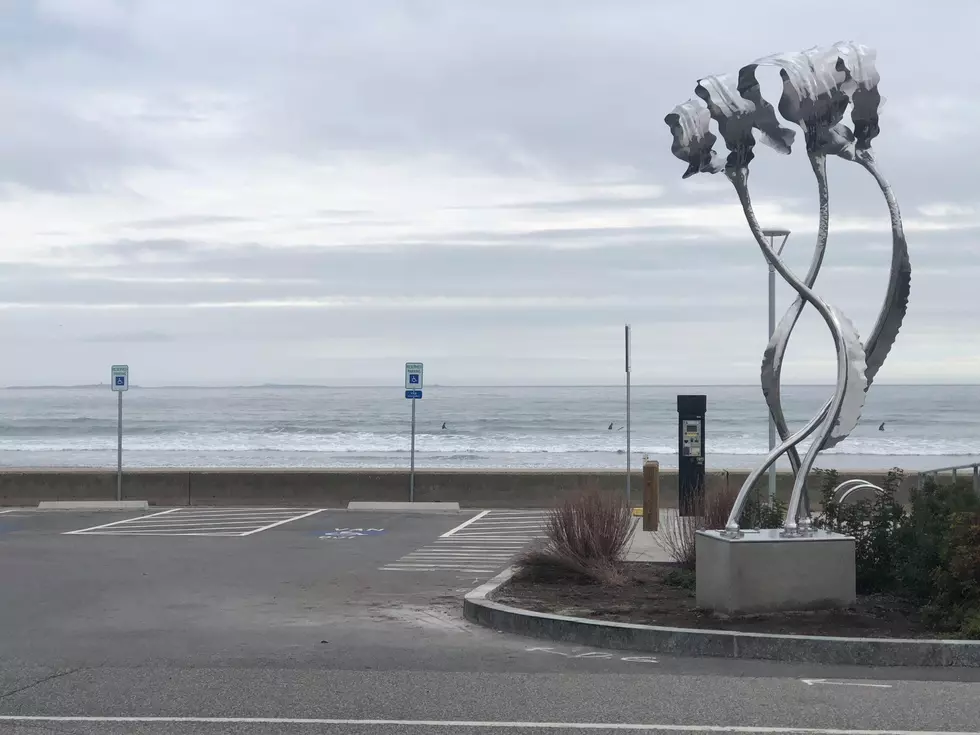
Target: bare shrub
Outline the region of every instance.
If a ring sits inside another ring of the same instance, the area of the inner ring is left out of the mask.
[[[702,494],[698,501],[699,510],[698,514],[703,520],[702,529],[713,530],[721,530],[725,529],[730,514],[734,506],[739,490],[740,489],[727,487],[715,492]]]
[[[695,550],[696,533],[701,524],[701,520],[696,516],[680,516],[678,509],[668,509],[662,519],[657,531],[654,532],[658,542],[672,560],[687,568],[694,568],[696,559]]]
[[[681,516],[678,510],[670,508],[655,534],[659,543],[671,559],[687,568],[694,568],[696,561],[696,535],[698,530],[724,530],[738,494],[737,489],[726,488],[712,493],[703,493],[695,498],[693,515]]]
[[[544,529],[547,540],[544,546],[524,553],[517,561],[519,577],[539,581],[584,581],[613,585],[624,584],[627,579],[621,568],[622,557],[632,538],[634,523],[631,508],[621,494],[602,492],[593,489],[565,499],[549,512]]]

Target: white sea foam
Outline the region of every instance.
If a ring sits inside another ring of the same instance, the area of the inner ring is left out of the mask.
[[[401,466],[410,447],[407,403],[392,389],[267,389],[134,390],[126,397],[125,446],[127,461],[136,466]],[[430,389],[418,407],[417,452],[432,466],[619,466],[625,445],[622,394],[619,388]],[[956,457],[980,455],[980,388],[968,386],[918,387],[876,386],[869,399],[865,420],[846,441],[823,456],[830,457]],[[115,404],[108,390],[74,390],[0,391],[0,465],[111,465],[115,446]],[[752,463],[767,451],[765,408],[757,387],[714,387],[702,389],[708,396],[706,444],[708,455]],[[677,436],[676,394],[695,390],[640,387],[634,390],[632,448],[636,456],[675,457]],[[828,388],[798,388],[787,394],[790,426],[799,426],[823,403]]]

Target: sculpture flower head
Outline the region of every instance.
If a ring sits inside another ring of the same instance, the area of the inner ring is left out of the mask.
[[[760,59],[742,68],[739,74],[739,85],[743,95],[751,99],[761,99],[761,92],[755,70],[760,66],[778,66],[783,83],[783,90],[778,107],[783,117],[801,126],[804,130],[808,152],[815,154],[834,154],[853,159],[854,136],[848,128],[841,123],[848,104],[848,97],[842,88],[846,75],[837,69],[838,57],[835,49],[813,48],[803,52],[782,53]]]
[[[690,165],[684,178],[700,171],[718,172],[719,168],[711,147],[716,139],[708,129],[706,114],[717,122],[719,131],[729,150],[726,166],[730,171],[747,166],[753,158],[757,132],[761,141],[782,153],[790,153],[795,133],[782,127],[771,104],[763,98],[756,73],[759,66],[775,66],[779,68],[784,88],[778,104],[780,115],[803,128],[808,152],[814,155],[834,154],[853,161],[857,152],[869,149],[872,141],[879,133],[879,110],[882,100],[878,90],[879,75],[875,67],[875,52],[868,47],[851,42],[839,42],[830,47],[816,47],[800,52],[783,53],[765,57],[743,67],[737,75],[709,76],[698,81],[695,94],[707,104],[707,112],[693,100],[677,107],[665,120],[674,134],[673,153]],[[850,104],[854,130],[844,124],[843,119]]]
[[[699,101],[692,99],[674,108],[672,112],[665,117],[665,121],[670,128],[673,135],[672,152],[676,157],[689,164],[682,178],[687,178],[699,172],[719,173],[723,168],[724,162],[713,149],[717,137],[709,131],[710,113]]]
[[[709,112],[716,122],[730,152],[726,163],[729,168],[747,166],[754,156],[752,149],[755,144],[753,130],[759,130],[763,142],[782,153],[789,154],[795,136],[794,132],[780,126],[773,107],[759,95],[756,99],[749,99],[741,94],[737,78],[732,75],[709,76],[698,81],[695,93],[706,102]]]
[[[869,149],[872,139],[880,133],[878,111],[883,101],[878,90],[880,78],[875,65],[876,52],[869,47],[851,42],[837,42],[834,47],[837,57],[836,69],[846,75],[843,87],[853,105],[851,114],[856,142],[856,147],[860,150]]]

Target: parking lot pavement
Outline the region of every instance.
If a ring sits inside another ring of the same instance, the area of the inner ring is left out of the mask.
[[[519,734],[562,731],[557,725],[617,724],[616,733],[631,725],[683,725],[683,733],[721,725],[968,731],[980,718],[980,672],[957,670],[904,671],[653,656],[587,649],[505,635],[465,623],[460,614],[462,594],[479,581],[456,569],[394,574],[380,568],[444,538],[509,535],[525,540],[536,535],[533,522],[504,514],[466,515],[325,511],[297,519],[282,510],[288,521],[249,535],[195,536],[137,533],[69,533],[132,519],[149,520],[150,513],[43,512],[23,510],[0,515],[0,716],[0,733],[36,733],[184,735],[188,733],[424,733],[493,730]],[[871,680],[891,686],[832,685],[836,682]],[[803,677],[829,680],[827,686],[809,686]],[[163,718],[115,721],[112,717]]]
[[[5,593],[0,611],[0,661],[22,661],[31,668],[84,666],[95,660],[129,662],[151,659],[209,661],[249,650],[275,656],[284,649],[310,651],[328,639],[367,640],[401,635],[405,630],[434,632],[464,628],[457,602],[470,585],[455,574],[429,575],[424,584],[383,574],[378,568],[429,542],[463,522],[469,515],[364,512],[261,509],[261,518],[246,509],[232,521],[202,520],[202,509],[183,509],[161,513],[21,510],[0,515],[0,587]],[[219,522],[252,524],[233,527],[235,536],[208,525],[206,532],[188,529]],[[173,518],[164,530],[152,525]]]

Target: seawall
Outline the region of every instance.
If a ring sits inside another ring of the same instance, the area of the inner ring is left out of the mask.
[[[123,500],[145,500],[156,506],[214,505],[265,505],[331,507],[345,507],[350,500],[383,501],[408,501],[409,477],[407,470],[341,469],[267,469],[165,469],[126,471],[123,477]],[[547,508],[564,495],[592,487],[621,491],[625,489],[625,472],[577,470],[446,470],[416,471],[415,494],[416,501],[458,501],[462,507],[487,508]],[[39,501],[116,499],[116,473],[111,470],[69,469],[35,470],[0,470],[0,506],[35,506]],[[707,492],[740,487],[749,472],[745,470],[718,470],[706,472]],[[677,470],[660,470],[660,508],[677,507]],[[888,471],[878,470],[840,472],[840,479],[863,478],[880,485]],[[643,476],[641,469],[631,474],[632,505],[642,506]],[[787,500],[793,482],[790,473],[778,473],[777,496]],[[904,480],[902,496],[917,482],[915,473],[909,473]],[[819,495],[819,480],[815,474],[810,479],[811,498]]]

